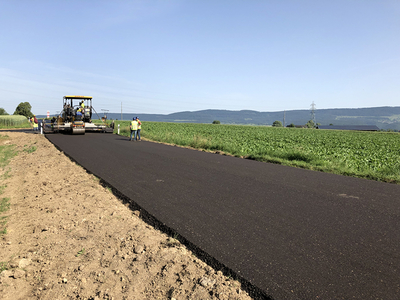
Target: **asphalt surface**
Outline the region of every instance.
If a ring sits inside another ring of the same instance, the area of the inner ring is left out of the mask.
[[[155,217],[158,221],[175,230],[186,239],[229,268],[274,299],[400,299],[400,186],[396,185],[264,163],[149,142],[129,142],[126,137],[109,134],[90,133],[82,136],[76,135],[50,134],[45,136],[60,149],[92,173],[103,179]]]

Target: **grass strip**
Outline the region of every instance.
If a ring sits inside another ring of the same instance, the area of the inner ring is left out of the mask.
[[[3,144],[1,145],[0,146],[0,167],[3,168],[8,164],[11,158],[17,155],[17,151],[15,149],[15,145],[7,144]],[[0,135],[0,141],[3,140],[5,140],[9,138],[7,135]]]
[[[23,151],[28,153],[32,153],[36,151],[37,149],[37,147],[36,146],[32,146],[28,148],[25,148]]]
[[[0,213],[2,213],[8,211],[10,207],[10,198],[2,198],[0,201]]]
[[[0,203],[0,214],[1,214],[9,210],[10,208],[10,198],[1,198]],[[8,217],[6,216],[0,216],[0,235],[8,233],[7,232],[7,230],[6,225]]]
[[[15,149],[15,145],[9,144],[4,144],[0,146],[0,167],[4,172],[4,169],[8,164],[10,162],[11,158],[18,154]],[[0,214],[7,212],[10,208],[10,198],[4,198],[4,197],[0,199]],[[6,225],[8,217],[6,216],[0,216],[0,235],[7,233],[7,229]],[[4,180],[5,179],[10,177],[10,170],[7,170],[1,177],[0,179]],[[4,191],[7,186],[3,183],[0,187],[0,195],[4,193]],[[9,139],[7,135],[0,135],[0,141]]]

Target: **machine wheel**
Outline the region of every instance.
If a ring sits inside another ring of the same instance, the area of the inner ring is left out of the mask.
[[[85,133],[85,129],[83,128],[73,128],[72,130],[72,134],[75,135],[79,135],[77,134],[84,135]]]

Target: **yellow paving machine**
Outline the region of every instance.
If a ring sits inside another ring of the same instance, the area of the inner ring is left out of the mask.
[[[58,116],[53,118],[50,126],[44,126],[45,133],[53,132],[55,133],[62,132],[74,134],[85,134],[85,132],[96,132],[111,133],[113,132],[113,128],[107,125],[105,121],[99,117],[92,105],[92,97],[90,96],[67,95],[63,97],[63,109]],[[99,120],[101,120],[102,124],[94,124],[92,121],[92,115],[93,111],[97,115]]]

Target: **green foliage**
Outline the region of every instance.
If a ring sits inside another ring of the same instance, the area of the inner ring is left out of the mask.
[[[309,130],[305,129],[291,130],[259,126],[222,125],[183,123],[185,124],[169,123],[143,122],[142,131],[142,136],[152,140],[185,146],[189,146],[214,151],[220,151],[247,158],[322,171],[390,182],[400,182],[400,134],[396,133],[323,130]],[[128,131],[125,135],[129,135]]]
[[[0,146],[0,167],[3,171],[5,166],[9,163],[10,159],[17,154],[14,145],[10,145],[4,144]],[[10,206],[10,198],[1,198],[0,201],[0,213],[3,213],[9,210]],[[6,234],[7,232],[6,224],[7,222],[7,216],[1,216],[0,219],[0,235],[2,234]],[[4,190],[6,187],[6,185],[0,185],[0,195],[3,194]],[[6,136],[0,135],[0,141],[9,138]],[[1,176],[3,179],[5,176],[9,176],[8,171]]]
[[[277,120],[273,122],[272,126],[275,127],[283,127],[282,122],[281,122]]]
[[[32,153],[37,150],[37,147],[36,146],[32,146],[28,148],[24,148],[23,152],[24,151],[28,153]]]
[[[8,198],[2,198],[0,201],[0,213],[4,212],[9,210],[10,206],[10,202],[9,204],[10,199]]]
[[[310,120],[305,124],[307,128],[314,128],[315,126],[315,124],[313,120]]]
[[[399,132],[396,130],[390,129],[384,130],[386,129],[381,129],[378,131],[383,132]]]
[[[83,255],[85,252],[85,248],[82,248],[80,251],[79,250],[75,256],[78,257],[81,255]]]
[[[3,127],[10,128],[23,128],[30,127],[30,124],[28,120],[25,116],[19,115],[0,115],[0,128],[5,128]]]
[[[7,233],[7,229],[6,225],[7,221],[7,216],[2,216],[4,217],[0,217],[0,235],[6,234]]]
[[[215,120],[211,123],[214,124],[220,124],[220,121],[219,120]]]
[[[10,198],[1,198],[0,201],[0,213],[3,213],[9,210],[10,208]],[[0,235],[2,234],[6,234],[7,232],[7,230],[6,225],[8,216],[1,216],[0,219]]]
[[[4,173],[0,176],[0,180],[5,179],[7,179],[11,177],[10,170],[11,172],[11,168],[8,168],[8,169],[4,171]],[[0,185],[0,189],[1,191],[1,187]]]
[[[6,185],[0,185],[0,195],[3,194],[6,187]]]
[[[9,115],[5,110],[4,108],[0,108],[0,115]]]
[[[0,167],[3,168],[9,163],[9,160],[17,154],[16,150],[14,145],[0,145]]]
[[[116,121],[115,126],[115,132],[119,131],[118,130],[118,123],[120,126],[120,134],[123,135],[129,136],[130,134],[130,130],[129,125],[130,127],[130,121]],[[142,136],[143,128],[143,121],[142,123],[142,129],[141,134]]]
[[[0,273],[5,270],[8,270],[8,263],[6,262],[0,262]]]
[[[294,128],[295,126],[295,124],[291,123],[291,124],[286,127]]]
[[[14,115],[22,115],[28,118],[31,118],[33,115],[31,111],[32,108],[29,102],[21,102],[17,107],[15,110]]]

